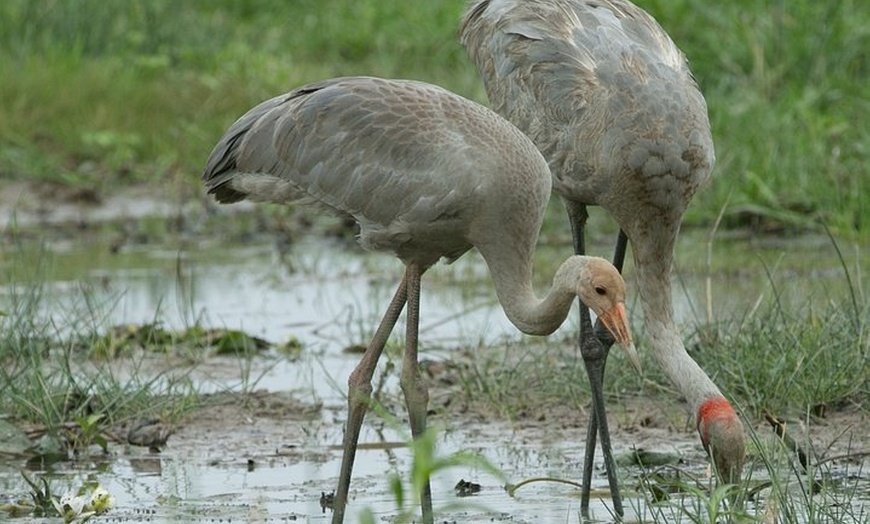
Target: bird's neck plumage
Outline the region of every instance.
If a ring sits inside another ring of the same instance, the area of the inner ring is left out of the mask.
[[[542,299],[537,296],[532,285],[532,264],[531,257],[515,257],[505,256],[507,252],[501,249],[490,252],[485,245],[478,245],[491,273],[498,298],[509,320],[524,333],[534,335],[547,335],[552,333],[564,322],[577,295],[568,284],[571,278],[565,275],[581,271],[582,262],[581,257],[571,257],[565,262],[557,273],[560,278],[554,279],[554,285]]]
[[[637,279],[637,287],[643,308],[646,335],[655,359],[669,378],[686,398],[695,413],[706,400],[713,397],[722,397],[721,392],[709,377],[687,353],[674,318],[670,273],[671,273],[672,256],[663,256],[662,253],[673,253],[674,234],[673,238],[660,238],[642,237],[641,241],[632,243]],[[662,242],[671,243],[671,246],[661,246]]]
[[[654,357],[668,377],[686,398],[695,417],[697,427],[702,443],[716,465],[720,479],[726,482],[739,482],[742,472],[745,448],[743,426],[734,409],[710,378],[687,353],[674,320],[670,275],[676,231],[664,238],[651,235],[638,237],[641,241],[632,244],[637,274],[637,285],[643,306],[646,332]]]

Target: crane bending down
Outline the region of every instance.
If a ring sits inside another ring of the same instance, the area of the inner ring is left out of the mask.
[[[706,105],[683,55],[653,17],[626,0],[475,0],[468,8],[460,25],[460,40],[482,76],[492,106],[531,138],[550,164],[555,190],[565,202],[574,235],[575,253],[584,254],[583,232],[587,216],[586,206],[599,205],[614,217],[621,229],[615,263],[620,269],[627,239],[631,242],[646,330],[653,356],[693,409],[702,444],[712,458],[723,482],[738,482],[744,461],[744,436],[741,422],[718,388],[686,352],[674,320],[670,274],[675,243],[684,212],[695,192],[708,180],[715,159]],[[581,308],[580,346],[592,387],[594,407],[588,431],[581,510],[587,511],[596,433],[600,434],[615,510],[623,514],[611,453],[601,389],[605,361],[611,342],[595,336],[587,312]]]
[[[255,106],[230,127],[212,151],[202,176],[207,189],[221,204],[244,200],[279,203],[310,202],[355,219],[359,225],[359,243],[365,248],[393,252],[406,266],[404,276],[366,352],[348,380],[348,415],[333,523],[343,523],[353,462],[363,419],[372,391],[371,381],[379,356],[404,306],[408,304],[406,343],[400,382],[406,401],[413,438],[425,432],[428,392],[418,373],[417,342],[421,274],[443,257],[451,262],[475,246],[488,264],[500,303],[510,321],[526,334],[551,334],[565,319],[576,296],[596,314],[638,367],[625,312],[623,279],[614,266],[601,258],[572,256],[558,268],[549,293],[540,300],[532,289],[532,258],[552,183],[547,163],[528,138],[496,113],[441,88],[419,82],[351,76],[308,85]],[[420,496],[424,522],[434,522],[428,481]]]

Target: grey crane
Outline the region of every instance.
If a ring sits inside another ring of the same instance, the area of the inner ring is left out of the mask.
[[[532,289],[532,259],[552,181],[546,161],[527,137],[491,110],[438,87],[414,81],[349,76],[307,85],[259,104],[236,121],[214,147],[202,176],[207,191],[223,204],[246,200],[284,204],[295,202],[315,203],[359,223],[359,242],[364,248],[392,252],[406,265],[402,280],[361,360],[348,379],[348,416],[332,523],[343,523],[356,446],[372,390],[371,383],[376,364],[396,321],[407,302],[407,328],[400,384],[404,394],[414,439],[425,431],[429,390],[419,377],[417,345],[421,275],[441,258],[451,262],[475,246],[490,270],[498,298],[509,320],[527,334],[549,335],[564,322],[575,297],[595,312],[632,361],[638,365],[626,317],[624,280],[613,265],[598,257],[571,256],[557,269],[551,290],[540,300]],[[434,522],[428,482],[420,495],[424,522]]]
[[[722,481],[739,481],[745,456],[743,427],[734,410],[711,379],[686,352],[674,319],[670,274],[681,218],[693,195],[709,178],[715,160],[706,104],[683,55],[659,24],[647,13],[626,0],[474,0],[469,6],[460,25],[460,39],[483,79],[492,107],[530,137],[550,164],[554,188],[566,206],[574,237],[575,254],[583,254],[587,206],[602,206],[621,227],[614,264],[621,269],[627,239],[631,244],[646,332],[654,358],[685,397],[695,415],[701,442],[712,458]],[[623,515],[601,391],[605,361],[611,343],[605,335],[596,337],[587,310],[581,309],[579,344],[593,391],[593,409],[588,428],[581,509],[588,514],[589,490],[596,440],[599,434],[615,510]]]

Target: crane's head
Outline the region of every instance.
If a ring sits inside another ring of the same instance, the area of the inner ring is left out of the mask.
[[[743,426],[730,403],[724,397],[718,396],[707,399],[699,408],[697,415],[697,427],[703,446],[712,460],[716,468],[717,475],[723,483],[734,484],[740,482],[745,455],[745,447]]]
[[[624,351],[632,366],[640,373],[641,369],[639,358],[632,340],[625,305],[626,288],[624,279],[616,268],[606,259],[595,257],[583,257],[585,261],[578,285],[577,293],[581,301],[594,312]]]

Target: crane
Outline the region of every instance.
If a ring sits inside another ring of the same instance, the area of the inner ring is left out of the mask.
[[[483,79],[491,106],[530,137],[550,164],[554,189],[564,202],[573,233],[575,254],[585,254],[584,229],[588,215],[587,206],[601,206],[621,227],[614,263],[621,270],[627,241],[631,243],[639,295],[652,356],[685,397],[694,414],[701,442],[711,457],[722,482],[736,483],[741,477],[745,448],[742,424],[729,401],[686,351],[674,319],[670,273],[682,216],[696,191],[707,182],[714,164],[714,152],[705,101],[683,55],[659,24],[646,12],[626,0],[474,0],[468,7],[460,25],[459,37]],[[581,307],[579,346],[590,379],[593,406],[587,431],[581,511],[587,515],[596,437],[600,438],[614,509],[622,516],[622,507],[601,390],[606,359],[612,341],[600,330],[597,337],[586,308]]]
[[[546,161],[526,136],[493,111],[441,88],[422,82],[361,77],[344,77],[306,85],[257,105],[232,124],[211,152],[202,176],[207,191],[221,204],[247,200],[280,204],[313,203],[340,215],[352,217],[359,225],[359,243],[366,249],[393,252],[405,265],[404,275],[366,351],[348,379],[348,413],[338,487],[334,499],[333,524],[343,523],[354,457],[365,413],[371,401],[372,379],[378,359],[401,312],[407,304],[405,346],[400,380],[414,439],[425,432],[429,392],[418,371],[418,333],[421,275],[440,259],[455,260],[473,247],[479,251],[489,268],[499,301],[510,321],[526,334],[549,335],[563,323],[576,296],[599,317],[634,365],[639,366],[625,312],[625,283],[616,268],[604,258],[571,256],[557,269],[550,292],[538,299],[532,287],[532,259],[551,188],[551,178]],[[431,492],[428,481],[420,495],[424,523],[433,523]]]

